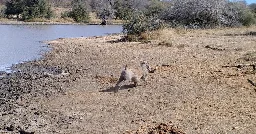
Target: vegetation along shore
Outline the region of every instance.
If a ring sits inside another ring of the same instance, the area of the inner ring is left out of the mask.
[[[20,5],[26,4],[16,12],[8,15],[8,4],[15,5],[19,0],[0,1],[5,6],[1,6],[2,16],[7,18],[11,15],[18,15],[18,21],[48,20],[55,23],[49,15],[51,9],[65,8],[65,14],[59,13],[61,19],[68,20],[72,23],[91,23],[92,17],[73,18],[74,14],[78,11],[88,11],[89,16],[93,16],[100,23],[105,20],[121,20],[123,24],[123,33],[105,36],[66,38],[61,38],[46,42],[52,50],[45,53],[41,59],[18,64],[13,66],[13,73],[0,72],[0,133],[118,133],[133,134],[172,133],[176,134],[213,133],[254,133],[256,129],[256,80],[255,76],[256,68],[256,43],[255,4],[248,5],[240,1],[231,2],[224,0],[180,0],[167,1],[149,0],[127,1],[117,0],[102,2],[98,0],[50,1],[38,0],[39,5],[45,5],[49,10],[44,10],[46,17],[42,12],[31,14],[34,10],[26,0],[20,0]],[[140,70],[140,61],[147,61],[149,72],[145,81],[140,79],[136,85],[126,80],[116,91],[116,85],[120,78],[121,71],[126,67]],[[32,14],[36,18],[30,18]]]

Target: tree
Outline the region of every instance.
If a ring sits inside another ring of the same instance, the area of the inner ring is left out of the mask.
[[[120,0],[116,0],[114,3],[114,7],[113,7],[115,10],[115,18],[118,19],[126,20],[130,18],[133,11],[132,7],[132,3],[131,3],[127,0],[122,0],[124,1]]]
[[[45,0],[11,0],[6,2],[6,10],[5,14],[8,15],[18,15],[18,17],[21,13],[23,21],[24,20],[27,20],[35,18],[49,18],[52,16],[52,12],[50,6]]]
[[[256,3],[253,3],[249,5],[249,7],[255,14],[256,12]]]
[[[52,12],[49,5],[47,4],[45,0],[25,0],[24,3],[25,3],[25,7],[22,14],[24,20],[25,20],[36,18],[48,18],[48,19],[52,16]]]
[[[241,22],[243,15],[244,10],[246,9],[246,5],[245,2],[240,0],[231,2],[226,0],[176,0],[172,0],[172,5],[166,9],[161,16],[161,20],[162,19],[169,23],[172,27],[179,26],[185,26],[191,28],[212,28],[222,26],[232,27],[239,26],[246,23]]]
[[[96,13],[98,18],[105,20],[108,19],[114,18],[114,10],[113,6],[114,4],[114,0],[92,0],[89,5],[91,6],[92,11]]]
[[[74,18],[73,19],[77,22],[88,22],[89,20],[89,14],[87,10],[85,2],[82,0],[73,0],[72,3],[72,10],[68,13],[68,17]]]
[[[3,6],[0,5],[0,18],[6,17],[5,16],[5,11],[6,9],[5,8],[7,7]]]
[[[150,2],[148,4],[147,6],[146,4],[145,13],[147,16],[154,16],[158,15],[157,16],[161,14],[165,9],[166,11],[166,9],[168,5],[168,3],[165,3],[158,0],[150,0]]]
[[[22,13],[24,9],[25,5],[23,0],[11,0],[6,2],[6,7],[5,14],[8,15],[18,15]]]

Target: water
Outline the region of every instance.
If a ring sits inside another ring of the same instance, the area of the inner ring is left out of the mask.
[[[41,41],[52,40],[59,38],[81,37],[98,36],[105,35],[113,33],[120,33],[122,30],[122,26],[118,25],[109,25],[105,26],[95,25],[0,25],[0,71],[8,71],[8,67],[12,66],[14,64],[20,63],[25,61],[29,61],[40,58],[42,53],[48,50],[45,43],[44,45]]]

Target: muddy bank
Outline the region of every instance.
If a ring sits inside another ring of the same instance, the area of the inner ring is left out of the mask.
[[[131,133],[144,133],[174,130],[181,133],[251,133],[255,131],[256,114],[255,105],[256,97],[255,86],[247,81],[256,82],[254,66],[245,66],[254,62],[256,49],[256,36],[245,34],[256,30],[255,28],[245,29],[200,30],[194,31],[179,31],[171,29],[162,31],[157,38],[146,43],[138,42],[120,42],[121,36],[119,35],[100,37],[60,39],[49,42],[52,51],[48,52],[41,60],[20,64],[16,67],[17,72],[0,79],[1,110],[0,117],[0,132],[17,133],[21,131],[40,133]],[[141,82],[138,87],[131,87],[129,82],[125,83],[118,93],[114,93],[113,88],[120,74],[121,69],[127,64],[134,68],[139,68],[139,60],[147,60],[152,68],[158,66],[157,70],[149,75],[147,82]]]

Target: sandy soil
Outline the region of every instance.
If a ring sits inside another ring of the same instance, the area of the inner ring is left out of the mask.
[[[149,133],[166,126],[187,134],[204,133],[211,134],[220,133],[254,133],[256,129],[256,89],[254,82],[256,83],[255,70],[252,65],[256,62],[256,27],[247,28],[208,30],[198,30],[190,31],[169,29],[161,31],[157,34],[157,38],[146,43],[140,42],[120,42],[121,36],[117,35],[102,37],[59,39],[49,42],[52,51],[48,53],[40,60],[17,65],[18,71],[14,74],[6,74],[5,78],[1,78],[1,93],[0,132],[5,133],[31,132],[40,133],[134,133]],[[132,87],[128,81],[116,94],[113,89],[123,67],[127,63],[130,67],[138,68],[140,60],[147,60],[152,68],[158,66],[157,70],[150,74],[146,82],[141,82],[138,87]]]

